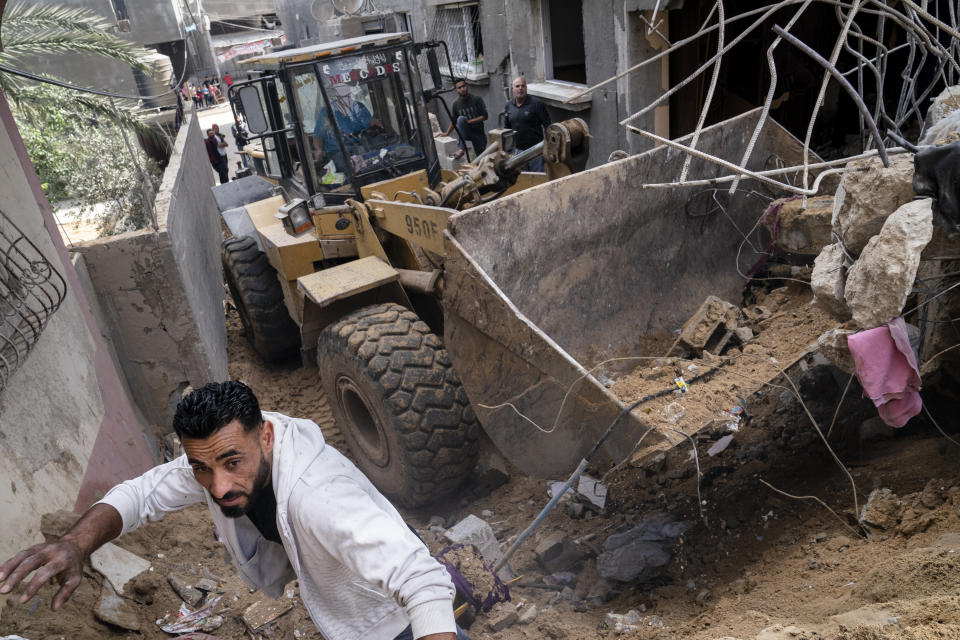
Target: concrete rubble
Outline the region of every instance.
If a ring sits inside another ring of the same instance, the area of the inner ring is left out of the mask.
[[[844,294],[848,263],[842,247],[838,242],[824,247],[815,260],[811,278],[811,287],[814,294],[814,302],[830,313],[842,319],[848,318],[850,314],[846,306]]]
[[[100,599],[94,611],[94,615],[100,620],[109,624],[131,631],[140,632],[141,625],[138,613],[134,606],[116,593],[108,580],[103,586]]]
[[[866,503],[861,509],[860,522],[868,527],[884,530],[895,528],[898,522],[898,517],[902,503],[898,496],[889,489],[885,488],[872,490]]]
[[[577,566],[583,557],[579,549],[572,542],[567,535],[561,532],[554,532],[545,537],[535,548],[534,552],[539,562],[545,571],[552,574],[569,570]]]
[[[879,157],[849,162],[836,194],[832,222],[833,231],[837,233],[848,253],[858,256],[871,237],[879,233],[886,219],[892,211],[912,200],[914,196],[912,181],[914,171],[913,156],[908,154],[890,156],[890,168],[884,168]]]
[[[933,230],[931,200],[925,199],[906,203],[887,218],[879,234],[870,239],[857,261],[848,272],[844,293],[844,298],[851,312],[855,324],[864,329],[880,326],[899,316],[913,287],[922,252],[931,238]]]
[[[679,338],[680,344],[689,350],[698,353],[705,350],[718,355],[728,344],[742,320],[742,315],[738,307],[715,296],[708,296],[697,311],[688,319],[681,329]]]
[[[131,579],[150,568],[151,563],[111,543],[107,543],[92,553],[90,559],[91,564],[94,569],[106,577],[118,594],[123,594],[125,585]]]
[[[489,524],[477,516],[471,514],[445,532],[444,537],[453,544],[472,544],[476,547],[485,561],[491,565],[496,564],[502,554],[494,532]]]
[[[771,231],[777,230],[775,240],[778,248],[788,253],[803,255],[817,255],[822,247],[832,242],[832,222],[834,206],[834,195],[826,195],[807,198],[789,198],[777,202],[780,206],[779,214],[775,221],[768,219],[764,222]]]
[[[204,593],[193,586],[192,581],[188,578],[179,574],[174,573],[170,573],[167,577],[168,582],[173,589],[180,597],[185,602],[192,607],[195,607],[204,600]]]

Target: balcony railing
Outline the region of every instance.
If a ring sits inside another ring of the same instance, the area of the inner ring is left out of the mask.
[[[20,367],[38,340],[50,317],[59,307],[65,297],[66,285],[64,278],[42,254],[36,245],[30,241],[4,212],[0,209],[0,392],[4,389],[16,369]]]

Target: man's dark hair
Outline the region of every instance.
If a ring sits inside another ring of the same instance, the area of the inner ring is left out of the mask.
[[[262,424],[262,416],[258,401],[250,388],[240,381],[227,381],[219,383],[210,383],[184,397],[178,404],[173,421],[174,430],[181,439],[185,437],[196,439],[207,438],[219,429],[236,420],[242,424],[245,431],[254,430]]]
[[[459,83],[464,82],[462,83],[466,84],[466,79],[461,77],[454,79],[454,87],[456,87]]]

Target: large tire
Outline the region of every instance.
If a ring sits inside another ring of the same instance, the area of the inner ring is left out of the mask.
[[[407,507],[418,507],[434,501],[456,490],[472,471],[478,450],[479,425],[462,385],[440,340],[412,311],[392,302],[363,308],[324,329],[319,338],[317,356],[321,381],[341,431],[362,470],[381,491],[396,502]]]
[[[267,362],[277,362],[289,359],[299,352],[300,342],[300,333],[297,326],[290,317],[286,308],[278,275],[252,237],[237,237],[224,240],[221,251],[221,257],[225,279],[241,320],[245,335],[261,358]]]

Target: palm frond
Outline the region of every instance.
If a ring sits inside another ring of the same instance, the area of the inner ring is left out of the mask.
[[[111,34],[112,26],[90,10],[53,5],[26,5],[20,1],[8,7],[1,25],[4,50],[0,54],[0,59],[13,60],[26,55],[88,53],[119,61],[141,71],[147,71],[148,67],[141,59],[151,51]]]

